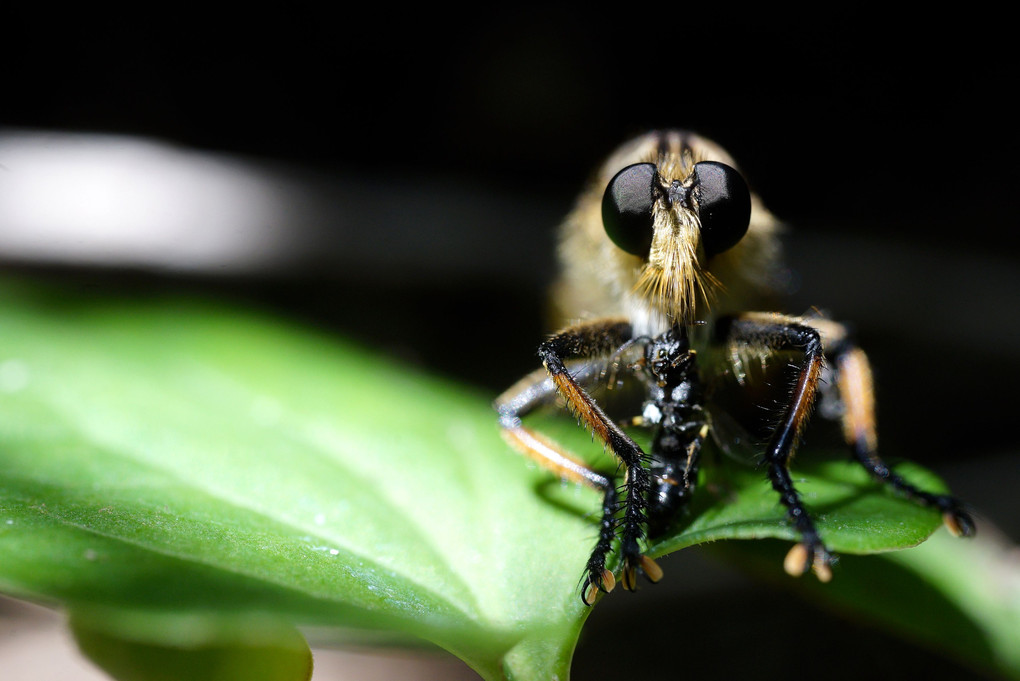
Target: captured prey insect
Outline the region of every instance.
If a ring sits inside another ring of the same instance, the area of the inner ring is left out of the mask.
[[[843,435],[855,459],[873,476],[919,504],[939,510],[950,532],[963,536],[974,534],[974,522],[955,497],[920,490],[892,471],[878,456],[871,374],[867,357],[852,341],[846,327],[828,319],[747,310],[772,309],[782,271],[778,242],[779,224],[750,190],[729,155],[715,143],[691,133],[673,130],[648,133],[623,145],[608,159],[563,225],[561,246],[562,274],[553,291],[561,316],[590,319],[561,330],[539,346],[543,367],[522,379],[496,400],[504,437],[512,446],[565,479],[588,485],[603,494],[599,535],[584,572],[580,595],[588,606],[617,583],[606,564],[618,538],[623,587],[633,591],[638,570],[654,583],[663,575],[657,564],[642,553],[642,542],[663,533],[688,501],[695,485],[702,448],[709,436],[726,450],[725,433],[713,410],[722,374],[736,377],[738,386],[750,390],[749,362],[781,353],[794,359],[793,378],[758,457],[800,540],[785,557],[784,569],[794,576],[812,570],[821,581],[829,581],[834,559],[791,478],[790,463],[819,392],[840,406],[827,416],[841,420]],[[521,416],[560,399],[618,460],[625,472],[621,485],[614,475],[594,470],[555,442],[522,424]],[[625,424],[650,428],[652,444],[644,452],[585,387],[622,377],[644,388],[642,415],[626,419]]]

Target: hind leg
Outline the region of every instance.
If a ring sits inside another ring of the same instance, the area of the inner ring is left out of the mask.
[[[878,448],[872,376],[868,359],[860,348],[844,340],[836,344],[831,353],[836,372],[838,392],[843,408],[841,419],[844,437],[851,448],[855,459],[874,477],[921,505],[938,509],[942,514],[944,523],[955,536],[972,536],[975,532],[974,522],[959,500],[951,495],[937,494],[922,490],[906,481],[892,470],[880,457],[877,452]]]

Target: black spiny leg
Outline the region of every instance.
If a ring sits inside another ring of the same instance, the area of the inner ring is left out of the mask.
[[[854,345],[840,344],[833,353],[838,375],[839,394],[844,407],[842,417],[844,436],[850,446],[857,461],[874,477],[922,505],[939,510],[948,529],[956,536],[972,536],[975,532],[974,520],[964,509],[962,502],[950,495],[936,494],[922,490],[909,483],[890,469],[877,453],[877,432],[875,421],[872,379],[869,362],[864,352]]]
[[[793,350],[804,354],[796,382],[782,413],[779,424],[768,442],[764,457],[769,479],[787,510],[788,517],[801,537],[801,542],[793,547],[786,557],[784,568],[791,575],[801,575],[811,567],[822,582],[831,579],[831,555],[825,546],[791,479],[789,468],[798,440],[812,409],[817,385],[823,362],[823,349],[820,335],[817,330],[795,319],[776,314],[749,314],[724,321],[720,328],[729,343],[774,351]]]
[[[644,454],[636,443],[619,428],[578,384],[563,364],[567,360],[609,356],[633,337],[629,322],[617,320],[604,320],[571,327],[553,336],[541,345],[538,353],[557,390],[564,398],[568,407],[589,430],[605,444],[627,469],[622,527],[619,531],[623,564],[623,585],[630,590],[634,587],[634,576],[639,568],[657,579],[658,567],[649,559],[641,555],[640,543],[644,535],[648,491],[650,487],[650,478]],[[588,587],[593,586],[605,591],[605,564],[617,531],[615,515],[619,504],[615,499],[616,491],[607,489],[599,540],[589,561],[583,599],[590,604],[594,594]]]
[[[604,493],[599,538],[588,561],[582,586],[582,601],[591,606],[599,591],[609,592],[617,581],[605,565],[618,529],[619,494],[611,478],[589,468],[586,464],[551,441],[523,425],[520,418],[537,406],[549,403],[556,392],[563,396],[569,408],[594,435],[598,436],[627,467],[626,502],[622,531],[625,585],[633,584],[633,576],[639,566],[656,580],[661,574],[654,562],[640,555],[639,542],[643,535],[645,506],[649,477],[640,448],[613,423],[577,382],[585,377],[570,374],[564,362],[569,360],[608,356],[630,340],[632,334],[630,324],[620,320],[602,320],[569,328],[555,335],[540,346],[539,353],[545,367],[545,374],[532,374],[501,395],[495,403],[506,440],[518,450],[566,479],[585,484]]]
[[[552,441],[522,424],[521,417],[538,407],[550,403],[557,392],[552,380],[543,368],[513,386],[497,399],[494,406],[499,413],[504,439],[517,450],[564,479],[591,487],[604,495],[603,499],[599,538],[586,569],[581,592],[585,604],[592,605],[599,591],[609,593],[615,586],[615,576],[605,567],[606,557],[611,549],[616,527],[615,516],[618,510],[618,495],[612,479],[590,468],[587,464]]]
[[[604,495],[600,525],[599,538],[587,563],[581,589],[581,599],[587,605],[593,605],[599,591],[609,593],[615,586],[615,578],[612,572],[606,568],[606,559],[612,548],[612,544],[616,534],[616,515],[619,506],[617,489],[610,482],[604,490]]]

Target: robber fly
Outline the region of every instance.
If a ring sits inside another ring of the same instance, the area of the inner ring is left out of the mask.
[[[830,580],[833,558],[791,478],[789,466],[819,391],[835,392],[843,434],[856,460],[875,477],[921,505],[938,509],[951,532],[962,537],[974,534],[974,522],[955,497],[920,490],[892,471],[878,456],[872,385],[868,360],[843,325],[827,319],[748,310],[770,310],[781,271],[777,222],[750,190],[729,155],[712,141],[684,131],[658,131],[631,140],[610,156],[564,223],[561,243],[562,277],[554,289],[554,302],[565,317],[588,319],[557,332],[538,347],[543,367],[508,389],[495,403],[507,442],[564,479],[588,485],[603,494],[599,535],[584,572],[580,596],[588,606],[617,583],[606,563],[618,539],[623,587],[633,591],[639,570],[654,583],[663,575],[656,562],[642,554],[642,541],[664,533],[693,492],[703,445],[710,436],[726,447],[711,410],[717,376],[727,372],[749,388],[748,360],[782,353],[794,357],[795,376],[758,457],[799,538],[784,560],[785,571],[796,576],[812,570],[821,581]],[[560,399],[620,462],[624,480],[594,469],[550,439],[523,425],[521,416]],[[591,388],[609,375],[640,384],[645,394],[642,410],[622,423],[650,428],[652,441],[646,453],[591,395]]]

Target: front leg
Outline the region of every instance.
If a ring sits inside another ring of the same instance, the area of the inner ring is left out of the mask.
[[[540,346],[539,355],[545,368],[542,373],[532,374],[499,397],[495,404],[506,439],[516,448],[564,478],[598,489],[604,496],[599,538],[588,562],[582,590],[582,598],[586,604],[592,605],[598,592],[612,590],[616,580],[605,564],[620,525],[616,517],[620,508],[619,493],[611,479],[595,471],[557,445],[523,425],[520,417],[539,405],[548,404],[554,394],[562,395],[568,407],[588,429],[604,443],[627,467],[626,495],[622,534],[622,551],[624,558],[623,586],[633,588],[635,572],[639,566],[654,580],[662,574],[650,559],[641,556],[639,544],[644,532],[644,510],[650,482],[642,451],[604,412],[578,383],[592,376],[591,364],[572,374],[565,363],[571,360],[610,356],[632,340],[632,329],[625,320],[606,319],[571,327],[553,336]]]
[[[823,347],[819,331],[796,318],[775,314],[756,314],[752,313],[724,320],[720,326],[720,331],[732,348],[744,346],[767,352],[796,351],[803,355],[795,384],[781,413],[779,421],[766,447],[764,461],[770,482],[786,508],[788,517],[802,539],[788,554],[783,567],[792,575],[801,575],[811,567],[822,582],[831,580],[831,565],[833,557],[825,546],[790,476],[789,465],[813,406],[816,391],[823,364]]]
[[[636,589],[636,574],[640,568],[653,582],[661,578],[661,571],[651,559],[642,555],[640,545],[647,523],[646,512],[651,482],[646,456],[639,446],[617,426],[579,385],[567,370],[564,362],[571,359],[610,355],[632,339],[632,330],[629,322],[609,320],[574,326],[555,335],[541,345],[538,354],[559,392],[565,398],[567,406],[593,434],[605,443],[626,468],[624,511],[620,530],[622,566],[621,582],[626,590]],[[604,506],[603,535],[588,564],[589,580],[603,573],[611,543],[605,540],[609,504]]]

